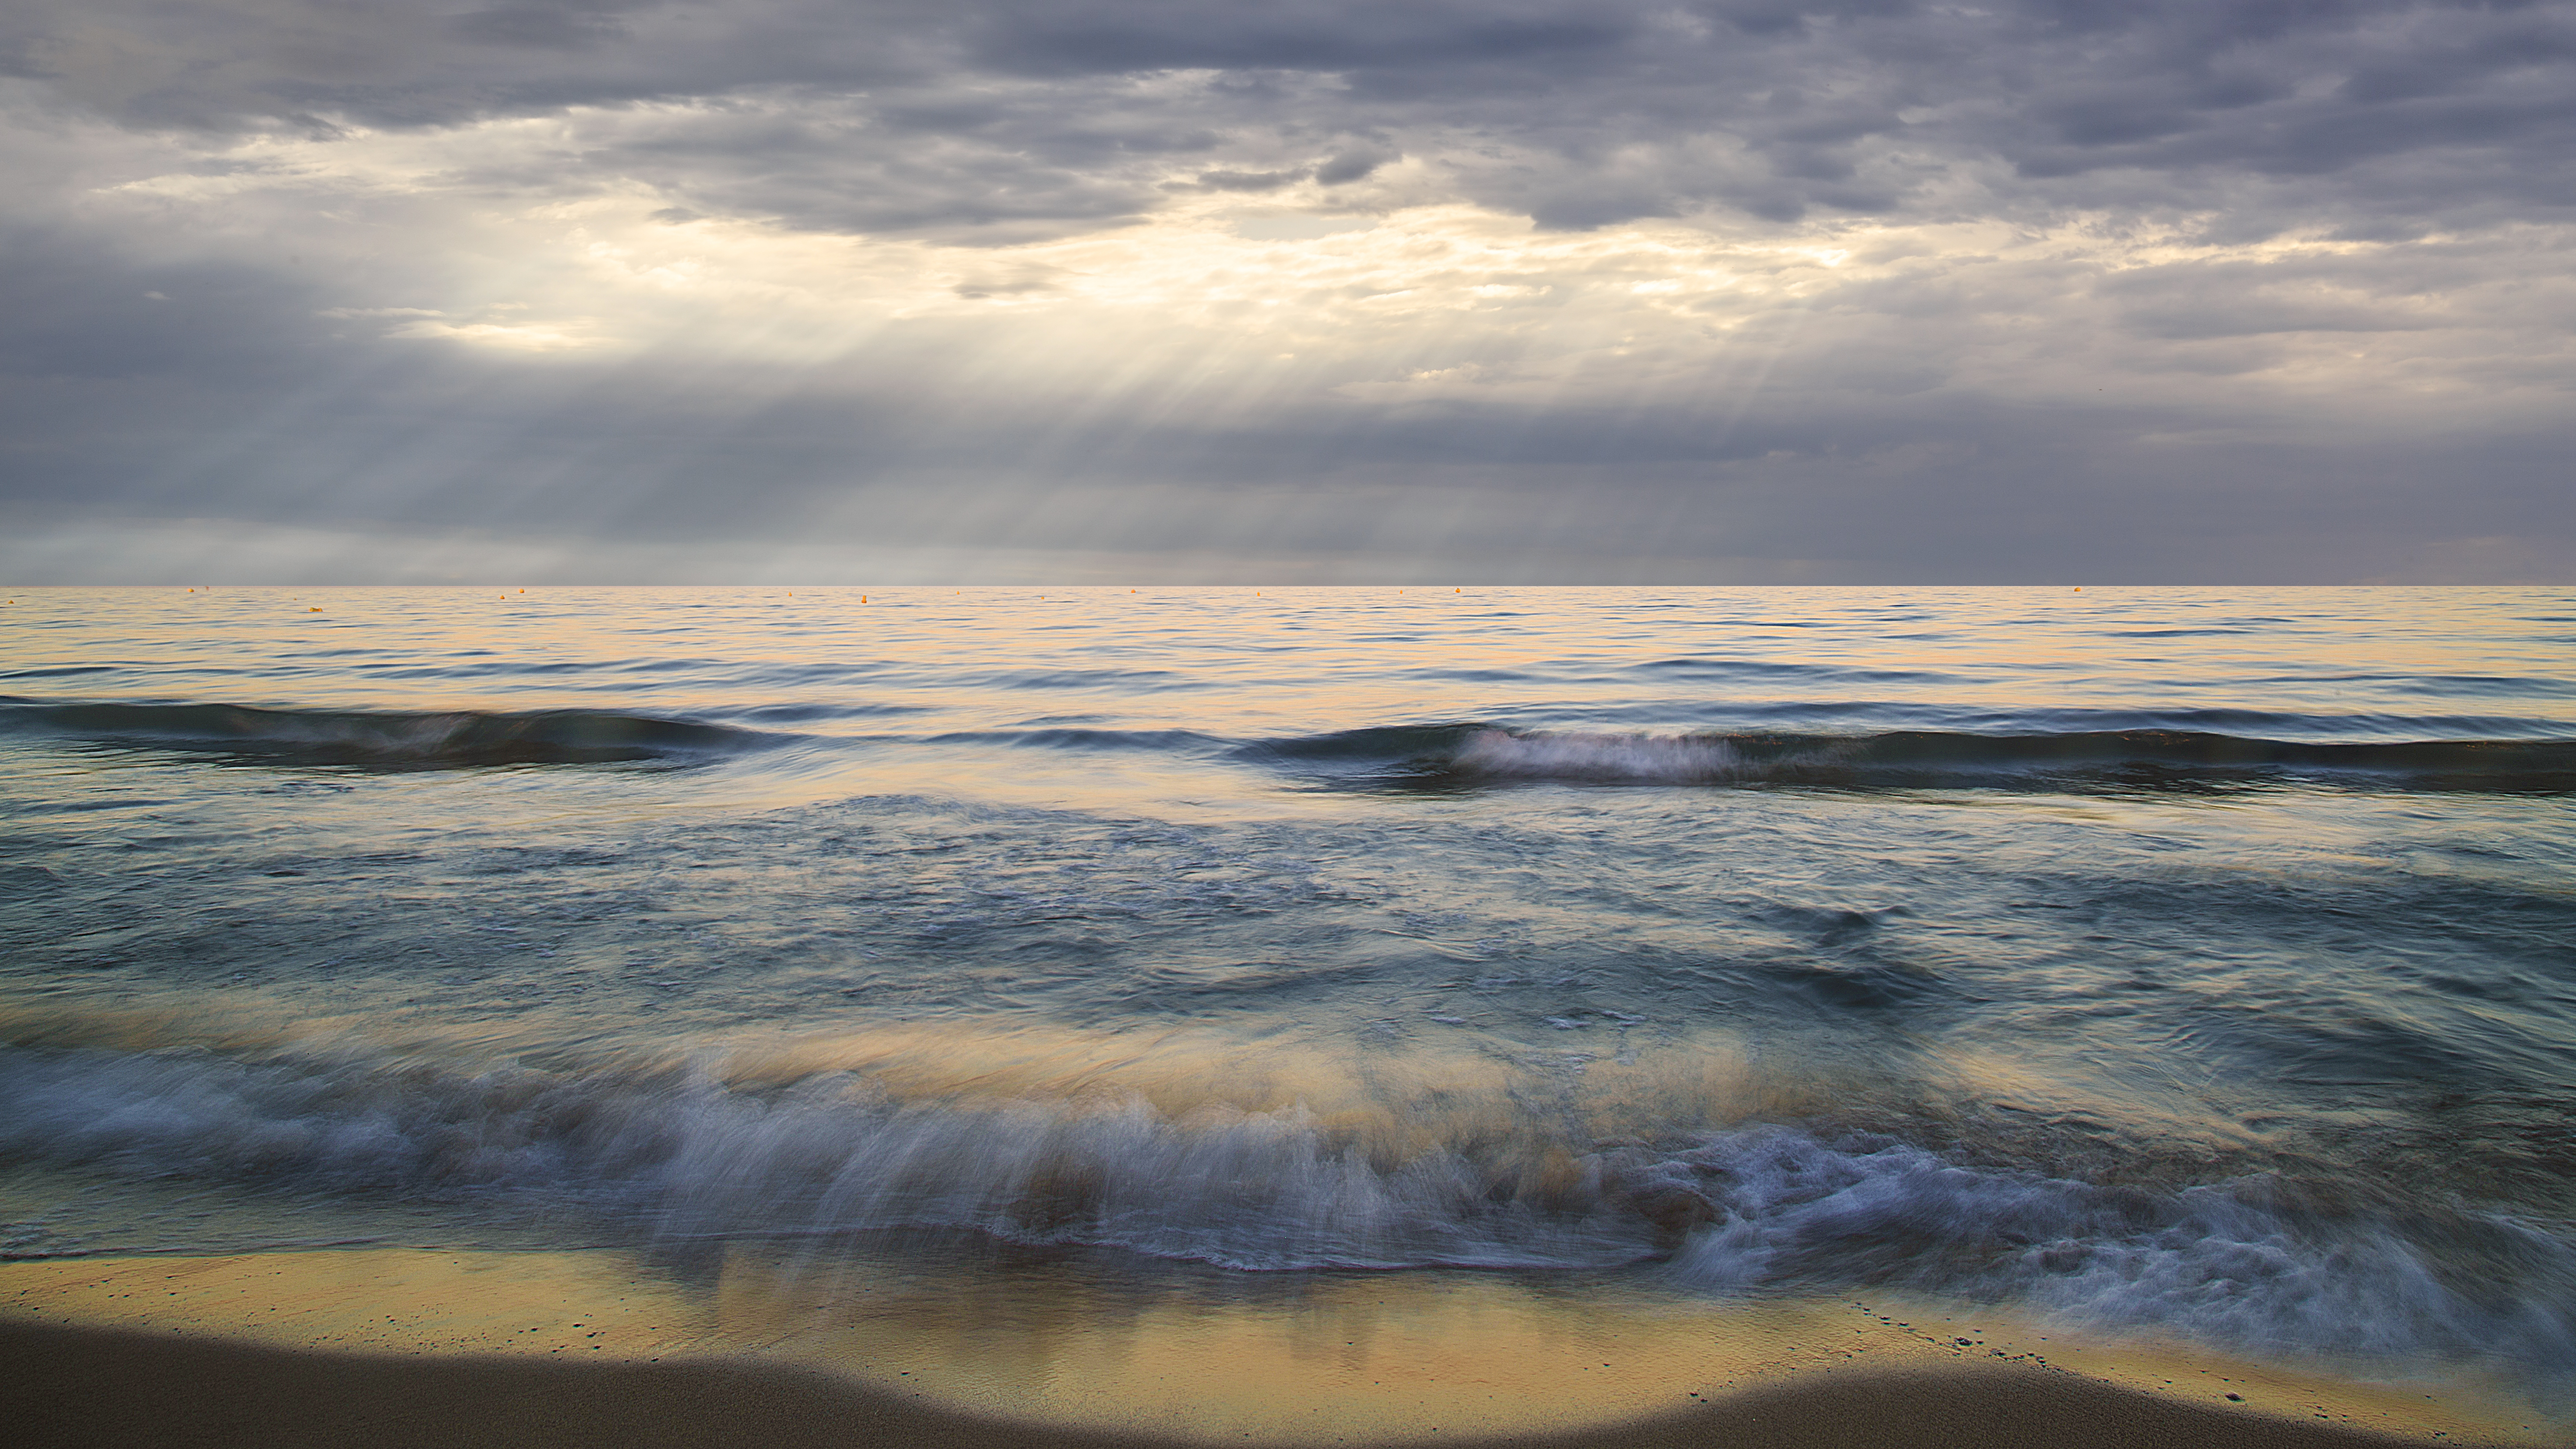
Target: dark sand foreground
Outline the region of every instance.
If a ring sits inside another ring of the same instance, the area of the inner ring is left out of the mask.
[[[83,1446],[357,1446],[362,1449],[600,1445],[600,1449],[800,1449],[918,1445],[946,1449],[1088,1449],[1176,1444],[1167,1438],[978,1418],[793,1367],[709,1361],[572,1365],[521,1358],[366,1355],[306,1352],[145,1331],[0,1322],[0,1439],[19,1449]],[[2263,1418],[2181,1403],[2042,1368],[1998,1367],[1888,1374],[1756,1389],[1665,1418],[1529,1437],[1457,1439],[1493,1449],[1733,1449],[1737,1446],[1874,1449],[2377,1449],[2424,1442],[2338,1426]]]

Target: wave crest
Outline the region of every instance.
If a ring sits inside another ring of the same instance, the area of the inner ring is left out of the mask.
[[[1518,734],[1490,728],[1472,734],[1450,762],[1450,769],[1462,775],[1502,779],[1549,779],[1622,782],[1725,783],[1762,778],[1762,763],[1748,761],[1723,737],[1598,734]]]
[[[2303,783],[2422,790],[2552,793],[2576,791],[2576,742],[2553,740],[2435,740],[2392,742],[2299,742],[2199,731],[2144,729],[2001,734],[1916,730],[1850,735],[1757,732],[1670,734],[1522,730],[1469,724],[1357,730],[1266,744],[1259,751],[1276,762],[1325,774],[1434,787],[1517,781],[1858,788],[2085,788],[2203,790],[2271,783]]]
[[[780,737],[724,726],[610,711],[566,709],[517,712],[284,710],[206,703],[46,703],[0,700],[0,728],[57,735],[99,744],[189,751],[304,765],[335,765],[386,770],[685,759],[753,749]]]

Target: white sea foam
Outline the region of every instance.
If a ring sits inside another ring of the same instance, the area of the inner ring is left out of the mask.
[[[2385,1221],[2320,1219],[2252,1200],[2257,1184],[2202,1184],[2173,1191],[2106,1187],[2069,1179],[1963,1168],[1919,1148],[1896,1143],[1834,1144],[1788,1128],[1728,1134],[1660,1165],[1667,1175],[1722,1184],[1711,1192],[1724,1217],[1693,1236],[1673,1262],[1677,1277],[1714,1288],[1740,1288],[1788,1278],[1858,1275],[2021,1303],[2063,1319],[2113,1329],[2153,1327],[2222,1342],[2311,1351],[2391,1354],[2499,1349],[2553,1375],[2576,1370],[2576,1243],[2493,1215],[2470,1215],[2457,1226],[2478,1238],[2481,1261],[2518,1260],[2523,1277],[2511,1287],[2467,1284],[2437,1261],[2443,1245],[2410,1241]]]
[[[1684,736],[1596,733],[1518,733],[1484,729],[1469,737],[1451,764],[1458,773],[1494,778],[1634,782],[1711,783],[1758,777],[1759,768],[1747,762],[1724,740]]]

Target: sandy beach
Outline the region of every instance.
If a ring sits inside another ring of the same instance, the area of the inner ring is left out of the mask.
[[[144,1331],[0,1323],[0,1350],[11,1367],[0,1400],[13,1443],[32,1449],[84,1446],[370,1446],[375,1449],[445,1446],[691,1446],[939,1446],[943,1449],[1102,1449],[1192,1442],[1144,1433],[989,1419],[788,1366],[719,1361],[596,1365],[503,1358],[324,1354]],[[2372,1431],[2251,1416],[2158,1399],[2070,1373],[2015,1367],[1889,1374],[1816,1386],[1782,1383],[1660,1418],[1533,1436],[1480,1437],[1452,1442],[1537,1449],[1697,1449],[1714,1446],[2032,1449],[2076,1444],[2101,1449],[2356,1449],[2422,1441]]]
[[[16,1445],[717,1446],[1065,1446],[1343,1443],[1622,1446],[2301,1446],[2564,1443],[2563,1429],[2471,1387],[2353,1382],[2186,1350],[2044,1340],[1993,1316],[1970,1328],[1924,1303],[1788,1303],[1680,1311],[1644,1303],[1621,1310],[1484,1275],[1460,1275],[1435,1290],[1372,1275],[1324,1281],[1267,1301],[1147,1300],[1056,1267],[941,1275],[935,1285],[811,1273],[737,1254],[689,1279],[621,1252],[482,1253],[355,1249],[197,1257],[153,1256],[0,1264],[0,1412]]]

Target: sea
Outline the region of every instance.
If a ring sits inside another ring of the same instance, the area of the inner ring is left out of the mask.
[[[2576,1387],[2576,599],[2568,588],[1540,588],[26,587],[0,603],[0,1255],[19,1260],[406,1245],[505,1253],[618,1247],[684,1276],[729,1253],[967,1277],[1041,1259],[1136,1288],[1484,1278],[1722,1302],[1923,1294],[2104,1338],[2143,1334],[2275,1359],[2498,1375],[2563,1406]]]

